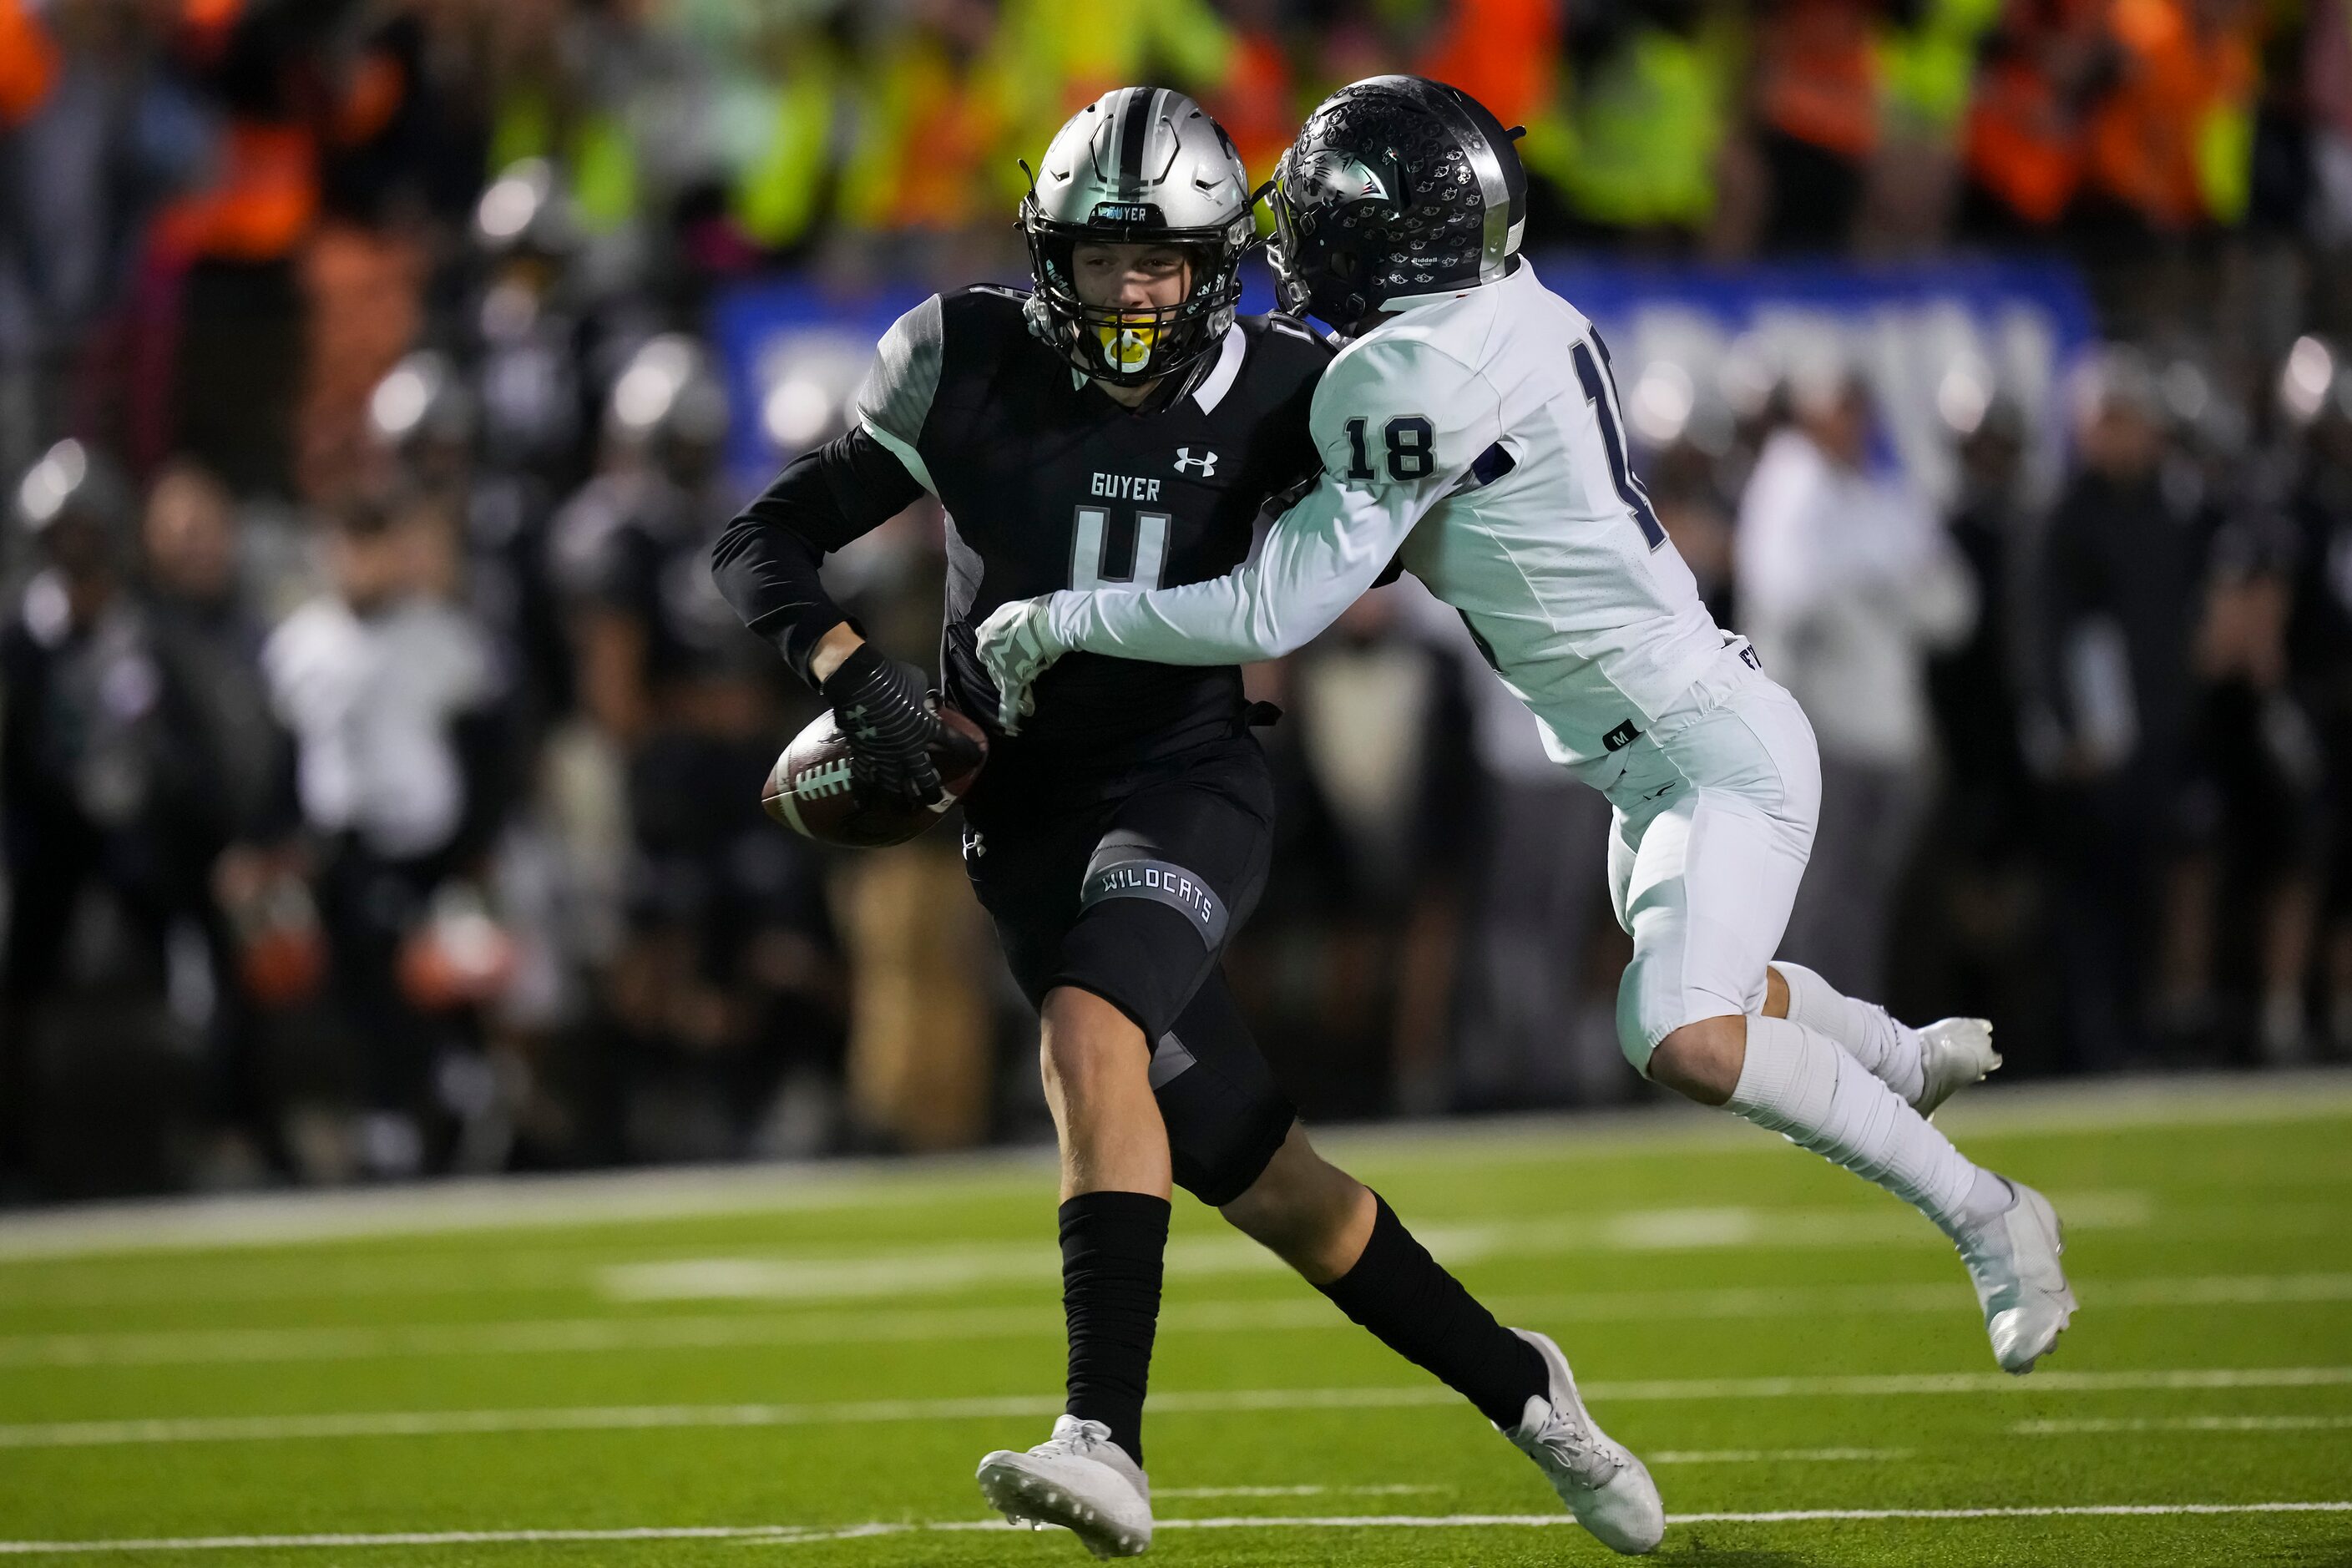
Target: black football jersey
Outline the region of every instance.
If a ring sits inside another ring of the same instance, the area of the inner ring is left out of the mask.
[[[1315,476],[1321,463],[1307,429],[1313,387],[1331,352],[1310,330],[1283,315],[1240,318],[1184,396],[1140,412],[1118,405],[1029,333],[1021,292],[985,286],[932,298],[891,328],[857,403],[860,424],[940,500],[949,517],[950,577],[941,660],[947,700],[991,730],[992,775],[1120,766],[1171,753],[1235,729],[1244,700],[1234,667],[1175,667],[1076,653],[1060,659],[1034,687],[1034,710],[1013,738],[996,734],[997,693],[976,658],[976,628],[1002,603],[1073,588],[1175,586],[1226,574],[1247,557],[1256,517],[1271,498]]]

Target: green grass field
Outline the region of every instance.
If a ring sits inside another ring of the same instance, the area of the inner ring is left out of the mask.
[[[1071,1538],[992,1524],[970,1477],[983,1450],[1037,1441],[1058,1405],[1061,1351],[1050,1166],[1028,1156],[922,1165],[683,1173],[0,1220],[0,1555],[29,1561],[341,1565],[1076,1563]],[[1598,1416],[1651,1462],[1673,1517],[1662,1558],[1709,1564],[2352,1564],[2352,1077],[1965,1097],[1945,1120],[1976,1156],[2044,1187],[2066,1217],[2082,1313],[2044,1371],[2019,1382],[1994,1369],[1964,1274],[1941,1237],[1896,1203],[1766,1135],[1712,1117],[1530,1122],[1327,1139],[1508,1320],[1551,1331],[1570,1352]],[[1194,1204],[1180,1198],[1149,1431],[1162,1559],[1198,1564],[1600,1562],[1610,1555],[1563,1519],[1537,1473],[1465,1406],[1371,1341]]]

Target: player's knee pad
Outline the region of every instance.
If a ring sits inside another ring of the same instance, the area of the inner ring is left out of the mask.
[[[1286,1140],[1297,1114],[1251,1037],[1221,978],[1213,976],[1154,1049],[1150,1078],[1167,1131],[1175,1181],[1203,1202],[1217,1207],[1233,1201],[1255,1184]]]
[[[1154,1056],[1155,1093],[1166,1125],[1175,1183],[1212,1207],[1233,1202],[1255,1184],[1285,1142],[1298,1113],[1268,1077],[1251,1078],[1186,1058],[1180,1045],[1172,1075],[1162,1079],[1162,1067],[1177,1037],[1170,1035]]]

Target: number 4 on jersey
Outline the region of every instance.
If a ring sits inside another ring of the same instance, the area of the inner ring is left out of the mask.
[[[1160,586],[1173,518],[1165,512],[1138,512],[1132,521],[1130,546],[1123,551],[1118,549],[1116,521],[1108,508],[1079,506],[1075,516],[1070,586],[1082,592],[1113,587],[1148,589]],[[1113,572],[1113,555],[1123,555],[1128,563],[1124,572]]]
[[[1650,549],[1654,551],[1666,542],[1666,534],[1640,480],[1633,472],[1622,435],[1617,414],[1618,401],[1604,348],[1596,355],[1594,349],[1599,341],[1597,332],[1591,341],[1579,340],[1572,347],[1572,356],[1579,379],[1594,411],[1604,445],[1615,489],[1640,528]]]

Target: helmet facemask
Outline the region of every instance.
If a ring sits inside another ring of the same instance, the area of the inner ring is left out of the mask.
[[[1285,153],[1273,178],[1260,192],[1272,212],[1275,232],[1267,246],[1267,258],[1275,276],[1278,304],[1291,315],[1313,315],[1342,331],[1352,329],[1377,307],[1357,245],[1374,237],[1366,225],[1379,226],[1393,215],[1393,205],[1384,195],[1369,194],[1380,184],[1380,174],[1351,163],[1346,170],[1331,166],[1320,156],[1303,166],[1293,150]]]

